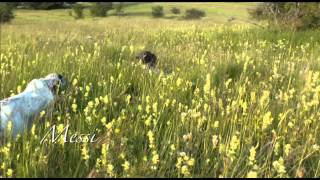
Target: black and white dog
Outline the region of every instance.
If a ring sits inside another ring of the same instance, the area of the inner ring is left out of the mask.
[[[152,53],[149,51],[143,51],[139,53],[136,57],[136,59],[138,59],[142,61],[142,63],[148,65],[149,68],[155,68],[157,64],[157,59],[156,55]]]
[[[158,59],[156,55],[153,53],[149,51],[143,51],[136,55],[136,59],[140,60],[143,64],[147,65],[149,69],[153,71],[153,72],[160,73],[160,72],[159,68],[156,67],[158,63]],[[163,71],[165,75],[171,74],[172,72],[173,71],[168,68],[165,68]]]
[[[7,127],[9,121],[12,121],[12,134],[14,138],[18,134],[22,134],[27,127],[29,129],[32,125],[34,119],[38,115],[43,111],[49,109],[47,108],[52,108],[58,94],[62,89],[66,87],[67,81],[63,76],[59,74],[54,73],[46,76],[47,77],[32,80],[27,86],[25,90],[21,93],[6,99],[0,101],[0,136],[2,135]]]

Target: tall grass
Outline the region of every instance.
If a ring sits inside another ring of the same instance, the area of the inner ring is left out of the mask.
[[[221,26],[212,27],[198,26],[175,28],[164,28],[166,24],[152,24],[150,29],[137,28],[125,23],[109,26],[96,25],[86,22],[77,21],[76,23],[41,24],[36,27],[26,25],[19,28],[14,25],[4,26],[0,60],[0,97],[4,98],[17,93],[32,79],[41,77],[53,72],[60,72],[69,79],[71,84],[60,102],[56,104],[56,112],[43,117],[46,123],[39,123],[40,117],[35,120],[33,132],[26,133],[18,140],[6,138],[0,152],[0,176],[29,177],[86,177],[91,172],[91,176],[114,177],[299,177],[320,177],[319,132],[319,65],[320,55],[319,48],[320,36],[318,31],[296,33],[257,29],[240,26],[225,27]],[[50,143],[40,144],[41,139],[53,124],[57,125],[59,131],[69,123],[71,133],[95,134],[104,140],[99,143]],[[134,55],[144,49],[150,49],[158,55],[160,73],[150,71],[134,59]],[[163,70],[171,70],[168,75]]]

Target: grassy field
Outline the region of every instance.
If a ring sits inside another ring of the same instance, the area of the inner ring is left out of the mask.
[[[181,12],[180,17],[184,13],[186,9],[193,8],[197,8],[205,11],[206,15],[201,22],[202,24],[206,23],[225,24],[229,24],[228,19],[233,17],[236,19],[231,23],[243,24],[248,22],[246,21],[254,21],[248,17],[247,9],[255,7],[257,3],[138,3],[133,5],[128,5],[124,7],[125,17],[121,17],[122,20],[127,19],[131,20],[134,19],[138,19],[139,21],[148,20],[154,21],[151,14],[151,8],[154,6],[160,5],[164,7],[165,17],[159,20],[162,21],[177,21],[179,15],[172,14],[170,10],[172,7],[176,7],[180,8]],[[61,10],[50,10],[49,12],[44,10],[20,10],[16,12],[16,24],[28,24],[34,22],[42,22],[47,23],[47,21],[74,21],[73,17],[69,15],[70,9],[65,9]],[[91,17],[88,9],[86,8],[84,12],[85,18],[87,20],[100,20],[108,22],[108,19],[112,19],[110,17],[107,19],[103,18],[95,18]],[[113,9],[109,13],[111,17],[118,19],[120,17],[116,17]],[[91,6],[87,3],[82,3],[86,6]]]
[[[246,8],[254,7],[255,3],[182,3],[162,3],[166,9],[173,6],[184,7],[196,7],[206,10],[208,17],[197,21],[188,21],[168,18],[154,19],[147,13],[151,6],[159,3],[128,5],[124,12],[130,12],[128,16],[120,17],[95,18],[87,17],[78,21],[68,15],[68,10],[37,11],[17,10],[14,22],[2,26],[1,33],[0,78],[0,99],[6,98],[23,90],[28,82],[35,78],[39,78],[53,72],[60,72],[70,80],[70,86],[56,106],[56,111],[36,119],[32,130],[16,140],[6,137],[0,151],[0,177],[221,177],[320,177],[319,117],[320,79],[320,36],[319,30],[299,32],[277,31],[255,27],[242,21],[230,23],[226,20],[233,15],[251,21],[246,13]],[[89,134],[95,133],[102,141],[98,143],[39,143],[52,124],[57,125],[58,132],[62,132],[64,127],[70,125],[70,133]],[[133,57],[144,48],[157,53],[159,61],[158,67],[159,73],[147,69]],[[38,123],[43,117],[46,123]]]

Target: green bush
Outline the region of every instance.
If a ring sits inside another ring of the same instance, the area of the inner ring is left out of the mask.
[[[13,11],[13,6],[12,6],[8,3],[1,2],[0,5],[0,23],[10,22],[14,17],[13,13],[12,9]]]
[[[156,18],[161,17],[165,16],[164,15],[164,13],[163,6],[155,6],[153,7],[152,8],[152,16]]]
[[[264,8],[267,8],[264,4],[260,3],[262,4],[258,4],[254,9],[248,9],[248,12],[251,17],[252,18],[260,21],[261,20],[266,20],[268,15],[266,12],[268,11]]]
[[[191,9],[186,10],[185,17],[185,19],[200,19],[205,16],[205,12],[201,10],[193,8]]]
[[[181,13],[180,9],[179,8],[173,7],[172,9],[171,7],[171,12],[176,15]]]
[[[19,5],[20,7],[29,9],[46,10],[55,9],[64,8],[64,3],[62,2],[23,2],[19,3]]]
[[[90,12],[92,16],[100,17],[104,17],[107,16],[107,12],[112,9],[112,2],[98,2],[96,3],[92,6],[90,8]]]
[[[19,2],[6,2],[6,4],[12,8],[16,8],[19,4]]]
[[[269,25],[274,25],[281,28],[290,28],[296,30],[300,30],[312,28],[316,28],[320,27],[320,2],[310,2],[306,3],[298,2],[273,2],[271,3],[262,3],[258,5],[255,9],[250,9],[249,12],[250,16],[255,19],[260,21],[265,20],[269,22]]]
[[[83,18],[83,11],[84,7],[80,4],[76,4],[72,6],[73,11],[75,15],[74,17],[77,19]]]
[[[123,9],[123,2],[120,2],[114,5],[114,6],[116,13],[116,15],[123,15],[124,14]]]

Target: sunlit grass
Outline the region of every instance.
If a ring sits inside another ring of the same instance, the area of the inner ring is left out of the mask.
[[[102,177],[312,177],[320,177],[319,128],[319,103],[320,83],[319,79],[320,57],[319,47],[320,38],[318,31],[312,31],[293,33],[251,28],[244,26],[212,26],[202,22],[174,22],[167,20],[156,21],[152,20],[134,21],[112,17],[99,20],[73,20],[69,22],[40,22],[36,24],[20,24],[18,17],[12,24],[4,26],[2,30],[0,65],[0,95],[1,99],[17,93],[31,80],[55,72],[61,73],[69,79],[70,86],[62,100],[57,103],[53,115],[45,116],[45,123],[41,124],[37,117],[33,130],[16,141],[6,137],[0,151],[0,177],[85,177],[91,174]],[[59,131],[69,124],[70,133],[95,133],[104,140],[99,143],[72,143],[40,144],[41,139],[54,123]],[[134,55],[145,48],[151,50],[158,55],[160,73],[150,71],[136,61]],[[166,75],[165,70],[172,72]]]

